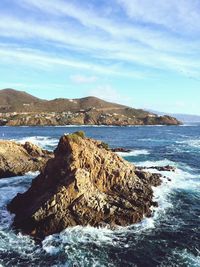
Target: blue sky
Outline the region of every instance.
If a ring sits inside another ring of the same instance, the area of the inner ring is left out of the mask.
[[[171,0],[166,1],[157,0],[61,0],[0,0],[0,88],[13,88],[26,91],[42,98],[51,99],[57,97],[76,98],[91,95],[103,98],[110,101],[117,102],[140,108],[148,108],[161,111],[196,114],[200,114],[200,0],[181,0],[177,1]]]

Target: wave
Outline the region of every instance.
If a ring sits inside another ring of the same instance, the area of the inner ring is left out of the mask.
[[[27,189],[31,182],[33,178],[34,177],[39,173],[37,172],[30,172],[25,175],[25,176],[10,178],[6,178],[0,179],[0,206],[1,210],[0,223],[0,229],[8,228],[12,221],[13,217],[7,210],[6,207],[7,203],[13,198],[17,195],[17,193],[23,192]]]
[[[49,149],[52,150],[56,147],[58,143],[58,139],[53,138],[45,136],[32,136],[30,137],[26,137],[18,139],[13,139],[13,140],[18,142],[22,144],[24,144],[26,142],[30,142],[41,147],[45,149]]]
[[[199,267],[200,265],[200,253],[198,250],[197,253],[198,251],[198,256],[196,256],[192,253],[190,252],[186,249],[181,249],[183,250],[177,249],[175,249],[173,253],[173,257],[177,259],[180,263],[180,264],[182,263],[187,264],[188,267]]]
[[[141,150],[133,150],[129,152],[117,152],[117,154],[123,157],[134,156],[144,155],[148,155],[150,154],[148,150],[143,149]]]
[[[134,244],[144,237],[143,233],[146,235],[154,230],[162,217],[166,216],[167,209],[177,208],[172,205],[170,197],[175,189],[196,189],[199,185],[198,180],[199,178],[189,173],[182,169],[178,168],[175,173],[169,172],[164,172],[164,175],[168,176],[172,181],[163,178],[163,184],[159,187],[153,188],[154,192],[154,199],[159,204],[158,208],[153,208],[153,216],[150,218],[146,218],[140,223],[126,227],[119,227],[115,230],[104,228],[96,228],[88,226],[84,227],[78,226],[66,229],[61,233],[48,236],[42,243],[42,248],[37,247],[33,240],[29,237],[16,234],[9,230],[9,233],[3,229],[8,228],[12,220],[12,215],[9,215],[5,208],[1,209],[6,213],[1,215],[0,240],[0,247],[5,254],[9,251],[17,253],[21,257],[26,254],[25,258],[31,263],[32,259],[43,261],[43,266],[47,266],[48,259],[63,259],[59,262],[59,266],[70,266],[73,264],[79,266],[108,266],[113,267],[117,265],[110,260],[108,251],[114,248],[118,249],[121,248],[125,250],[133,246],[133,241],[127,239],[127,236],[134,236]],[[8,178],[0,180],[0,188],[1,206],[5,206],[8,201],[18,192],[24,191],[30,183],[34,173],[30,173],[24,177]],[[151,162],[151,161],[139,163],[143,165],[153,166],[166,164],[177,165],[177,164],[166,159],[164,160]],[[190,262],[194,264],[199,260],[191,255],[187,255],[183,257],[189,257]],[[27,180],[27,185],[23,185],[26,178]],[[9,256],[6,256],[7,262],[9,261]],[[177,226],[172,225],[171,227],[178,227],[178,223]],[[53,266],[58,266],[56,262]],[[197,265],[187,265],[190,266],[199,266]],[[15,266],[19,265],[16,262]]]
[[[137,162],[137,164],[135,165],[142,167],[146,167],[159,166],[163,166],[170,165],[176,167],[177,167],[177,163],[176,163],[172,161],[167,159],[162,159],[164,160],[152,161],[143,161]]]
[[[176,140],[176,144],[181,144],[194,148],[200,148],[200,139],[189,139],[191,140],[177,141]]]
[[[200,177],[196,177],[196,176],[189,173],[178,168],[175,172],[163,172],[161,173],[171,179],[162,178],[163,182],[161,186],[157,187],[153,187],[154,195],[154,201],[157,201],[159,205],[157,208],[152,208],[153,214],[152,218],[144,218],[142,222],[126,227],[118,227],[117,229],[113,230],[105,228],[98,229],[93,227],[88,226],[86,227],[78,226],[71,228],[69,228],[58,234],[47,237],[43,242],[43,249],[51,255],[65,251],[69,251],[71,247],[75,246],[81,247],[83,243],[85,247],[94,243],[94,244],[100,248],[111,245],[112,246],[128,248],[129,244],[126,242],[124,240],[128,233],[135,234],[140,238],[142,232],[146,232],[156,228],[156,224],[159,223],[161,217],[165,216],[167,209],[176,208],[171,201],[170,197],[174,190],[181,189],[186,189],[195,190],[199,188],[199,181]],[[176,167],[176,163],[166,160],[161,161],[149,162],[142,162],[141,165],[152,166],[162,166],[164,162],[164,164],[172,164]],[[75,260],[79,260],[80,255],[83,257],[84,252],[82,250]],[[154,170],[150,170],[153,172],[159,172]],[[91,256],[94,258],[94,255]]]

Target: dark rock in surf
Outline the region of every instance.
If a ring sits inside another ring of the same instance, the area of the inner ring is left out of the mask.
[[[176,171],[176,167],[168,165],[164,166],[158,166],[144,167],[137,167],[137,170],[141,170],[148,169],[146,170],[151,169],[155,169],[162,172],[163,171],[171,172],[175,172]]]
[[[127,153],[132,151],[130,149],[126,149],[121,147],[119,147],[110,149],[112,152],[126,152]]]

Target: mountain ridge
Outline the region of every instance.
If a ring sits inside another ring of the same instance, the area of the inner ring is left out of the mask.
[[[83,124],[90,125],[118,125],[122,126],[131,125],[178,125],[181,123],[174,118],[169,116],[160,116],[142,109],[138,109],[115,103],[108,102],[99,98],[92,96],[81,98],[68,99],[66,98],[57,98],[50,100],[41,99],[31,95],[23,91],[19,91],[12,89],[2,89],[0,92],[0,111],[1,115],[0,124],[3,125],[19,126],[28,125],[66,125],[75,124],[79,125]]]

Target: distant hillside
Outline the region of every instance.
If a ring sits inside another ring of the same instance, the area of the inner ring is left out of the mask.
[[[11,89],[2,89],[4,90],[0,90],[0,112],[11,112],[25,109],[26,105],[30,105],[28,104],[34,105],[40,102],[44,102],[38,98],[31,95],[25,92]]]
[[[195,123],[200,122],[200,116],[198,115],[187,114],[173,113],[167,113],[168,114],[167,115],[175,117],[176,119],[182,121],[184,123]],[[156,114],[161,116],[166,115],[166,113],[163,112],[160,112],[152,110],[147,110],[150,112],[152,112]]]
[[[196,115],[182,114],[170,114],[173,116],[179,120],[180,120],[185,123],[195,123],[200,122],[200,116]]]
[[[123,114],[139,116],[145,116],[151,113],[147,112],[147,111],[130,108],[126,106],[114,103],[111,103],[92,96],[87,97],[78,99],[71,99],[59,98],[52,100],[43,100],[33,96],[25,92],[12,89],[4,89],[0,91],[0,112],[64,112],[68,111],[75,112],[82,110],[96,109],[103,112],[116,112],[120,114]]]
[[[162,125],[177,125],[181,123],[170,116],[158,116],[153,113],[140,109],[136,109],[123,105],[108,102],[92,96],[78,99],[71,99],[59,98],[51,100],[43,100],[21,91],[17,91],[13,89],[4,89],[0,91],[0,113],[2,113],[0,120],[0,125],[59,125],[74,124],[120,125],[153,125],[157,124]]]

